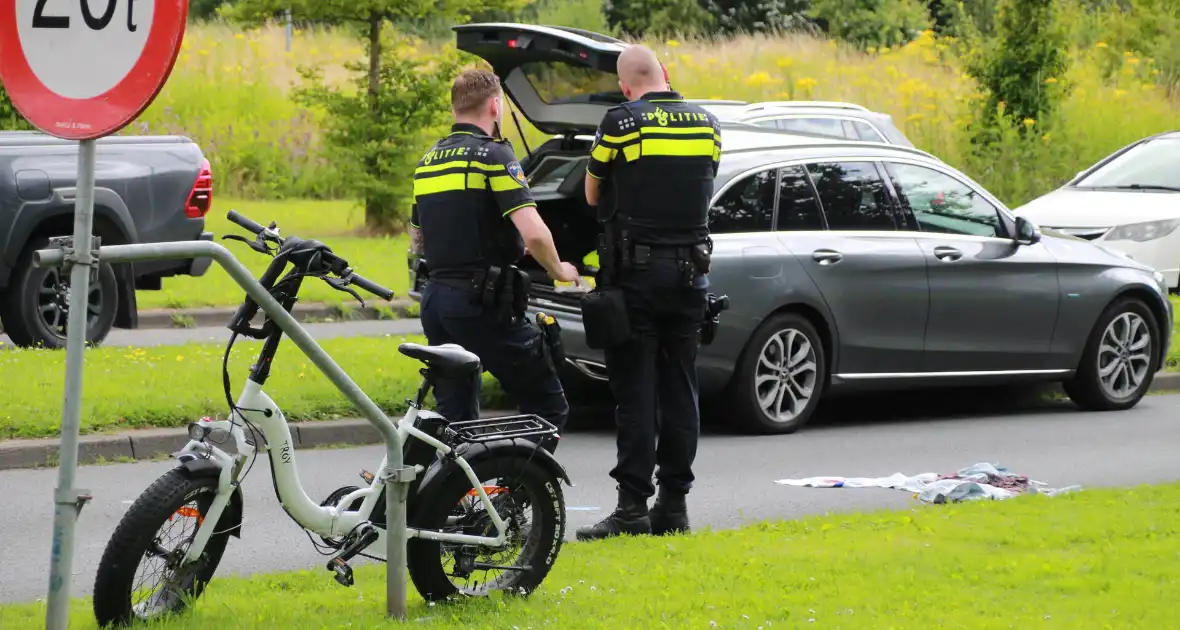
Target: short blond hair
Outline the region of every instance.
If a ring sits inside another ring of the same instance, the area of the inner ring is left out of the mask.
[[[498,96],[501,92],[501,86],[499,78],[494,74],[488,71],[480,69],[468,69],[458,75],[453,84],[451,94],[452,111],[457,115],[467,115],[474,114],[492,98]]]

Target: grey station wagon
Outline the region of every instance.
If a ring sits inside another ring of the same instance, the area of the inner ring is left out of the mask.
[[[1126,409],[1140,401],[1166,356],[1173,316],[1162,278],[1147,266],[1078,238],[1040,229],[1013,213],[974,181],[926,152],[894,145],[823,138],[724,122],[722,157],[709,219],[715,245],[711,290],[732,298],[713,343],[701,348],[698,363],[702,397],[719,400],[726,421],[764,434],[792,432],[806,423],[827,391],[1059,380],[1074,401],[1086,409]],[[570,30],[513,24],[477,24],[457,27],[459,48],[486,58],[500,76],[509,97],[535,127],[556,137],[533,149],[521,162],[563,260],[580,261],[594,249],[599,228],[584,198],[584,171],[592,133],[608,107],[621,101],[614,64],[622,44]],[[602,355],[586,346],[577,295],[556,291],[540,265],[527,258],[520,264],[534,274],[530,313],[545,311],[560,320],[567,359],[563,377],[572,392],[582,380],[606,380]]]

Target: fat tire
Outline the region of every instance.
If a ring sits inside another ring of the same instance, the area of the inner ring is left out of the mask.
[[[35,251],[49,247],[49,238],[37,237],[30,241],[23,250],[16,264],[5,298],[0,306],[0,315],[3,319],[5,332],[18,347],[65,348],[66,340],[48,331],[40,320],[37,303],[39,285],[47,271],[33,266],[32,257]],[[112,329],[118,309],[118,282],[111,264],[99,263],[98,281],[102,286],[103,303],[96,327],[87,330],[87,343],[93,346],[101,344]]]
[[[1158,348],[1161,341],[1159,326],[1155,316],[1149,307],[1138,298],[1120,298],[1108,306],[1099,317],[1090,333],[1080,362],[1074,377],[1062,383],[1063,390],[1075,404],[1086,410],[1097,411],[1112,411],[1132,408],[1146,395],[1159,368]],[[1098,375],[1097,354],[1107,327],[1116,317],[1127,312],[1132,312],[1144,318],[1150,329],[1152,337],[1151,356],[1147,377],[1136,392],[1124,399],[1116,399],[1109,396],[1102,387]]]
[[[201,492],[197,499],[202,517],[206,514],[216,494],[218,479],[214,477],[190,478],[179,466],[161,476],[139,496],[123,517],[107,545],[98,567],[93,596],[93,610],[100,627],[125,626],[134,620],[131,598],[136,572],[142,561],[148,545],[169,517],[194,498],[185,499],[193,491]],[[182,612],[203,593],[206,585],[212,578],[224,553],[230,532],[215,532],[205,547],[206,564],[198,574],[193,588],[187,592],[188,600],[181,603],[176,613]]]
[[[525,457],[503,456],[478,461],[471,465],[476,477],[482,481],[498,477],[509,477],[527,488],[529,493],[541,500],[540,522],[532,521],[533,533],[541,532],[531,549],[524,549],[518,563],[533,566],[532,571],[504,572],[516,576],[501,591],[524,596],[531,594],[547,577],[563,546],[566,526],[565,502],[560,480],[542,465]],[[446,600],[461,594],[443,570],[440,542],[415,537],[407,540],[407,567],[413,585],[427,602]],[[442,529],[449,514],[472,488],[465,474],[452,463],[455,469],[441,486],[417,498],[418,504],[409,525],[421,529]]]
[[[735,415],[736,427],[747,432],[762,434],[790,434],[796,432],[808,422],[818,406],[828,381],[826,352],[820,335],[811,321],[799,313],[789,312],[771,315],[753,333],[739,359],[737,368],[728,388],[727,397]],[[816,353],[816,364],[817,374],[812,396],[802,412],[788,423],[775,422],[766,416],[759,405],[755,391],[754,380],[763,345],[774,335],[787,328],[792,328],[804,334]]]

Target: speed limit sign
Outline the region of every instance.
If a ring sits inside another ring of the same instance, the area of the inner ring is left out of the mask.
[[[0,0],[0,80],[17,110],[36,127],[49,134],[71,140],[96,139],[119,131],[146,110],[165,83],[175,62],[183,38],[188,12],[188,0]]]

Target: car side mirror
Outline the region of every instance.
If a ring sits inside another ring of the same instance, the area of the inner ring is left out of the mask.
[[[1025,245],[1032,245],[1041,241],[1041,234],[1039,229],[1033,222],[1022,216],[1017,216],[1015,222],[1016,235],[1015,240],[1018,244]]]

